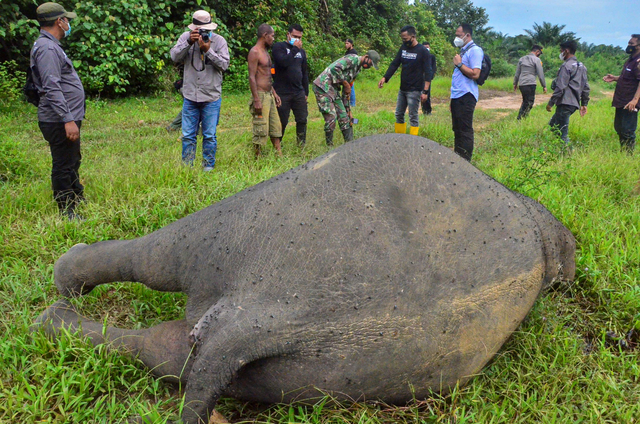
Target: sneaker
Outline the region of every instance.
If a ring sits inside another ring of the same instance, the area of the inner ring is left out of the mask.
[[[205,172],[209,172],[214,170],[214,167],[205,166],[204,168],[203,166],[203,171]]]

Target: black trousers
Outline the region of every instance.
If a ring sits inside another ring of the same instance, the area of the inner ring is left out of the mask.
[[[292,110],[294,115],[296,124],[296,132],[298,139],[305,139],[308,114],[307,102],[304,91],[301,91],[297,93],[287,93],[279,94],[281,101],[281,105],[278,109],[278,113],[280,118],[283,137],[289,119],[290,113]]]
[[[62,211],[75,208],[78,202],[83,199],[83,192],[84,188],[79,179],[79,170],[81,163],[80,140],[73,142],[66,138],[65,123],[39,122],[40,129],[45,139],[49,144],[52,157],[52,166],[51,177],[54,201],[55,199],[61,212]],[[79,129],[83,121],[75,121]]]
[[[469,162],[472,156],[474,144],[473,116],[477,100],[471,93],[467,93],[460,98],[452,99],[450,104],[452,117],[452,125],[455,139],[454,144],[454,152]]]
[[[621,148],[625,150],[629,153],[633,152],[635,147],[638,118],[638,112],[632,112],[623,108],[616,108],[614,123],[614,127],[619,137]]]
[[[536,85],[522,85],[518,87],[522,95],[523,100],[519,112],[517,119],[519,120],[527,116],[532,108],[534,104],[535,98]]]
[[[431,98],[431,85],[428,90],[428,97],[426,101],[422,102],[422,110],[423,114],[428,114],[432,113]]]

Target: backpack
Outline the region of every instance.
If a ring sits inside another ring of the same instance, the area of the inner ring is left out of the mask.
[[[488,54],[483,50],[484,54],[480,74],[476,82],[479,86],[483,85],[489,76],[491,69],[492,65],[491,60]]]
[[[32,104],[37,107],[39,106],[40,94],[37,88],[33,79],[33,71],[31,66],[27,70],[26,82],[23,88],[23,93],[25,98],[28,103]]]

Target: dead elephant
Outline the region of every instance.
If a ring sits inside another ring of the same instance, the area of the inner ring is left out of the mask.
[[[483,368],[528,313],[541,290],[556,280],[573,279],[575,244],[572,234],[539,203],[513,192],[440,145],[423,138],[397,134],[370,136],[340,147],[308,163],[230,197],[142,238],[74,246],[55,263],[55,284],[64,297],[85,294],[97,285],[117,281],[139,281],[156,290],[187,293],[186,318],[145,330],[106,329],[107,342],[139,357],[156,375],[179,377],[186,383],[186,404],[182,419],[187,423],[205,422],[221,395],[266,403],[319,395],[317,388],[341,397],[376,399],[398,404],[464,383]],[[60,327],[82,330],[96,344],[103,343],[102,325],[82,318],[63,300],[46,310],[37,321],[53,336]]]

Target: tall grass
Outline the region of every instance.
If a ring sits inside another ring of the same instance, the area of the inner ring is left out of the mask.
[[[59,297],[53,285],[53,262],[75,243],[140,236],[326,152],[322,120],[311,96],[308,146],[302,151],[295,146],[294,125],[288,128],[284,138],[285,158],[277,159],[270,148],[261,160],[253,160],[249,134],[248,95],[225,94],[222,105],[218,158],[214,173],[181,166],[178,134],[163,129],[180,108],[179,98],[168,96],[110,101],[89,101],[87,119],[82,129],[83,159],[81,173],[88,200],[80,212],[88,219],[84,223],[66,222],[57,215],[50,188],[50,155],[37,126],[34,108],[19,103],[3,105],[0,120],[0,392],[0,423],[124,423],[134,419],[154,423],[177,419],[181,406],[180,390],[152,377],[138,362],[90,345],[69,334],[54,343],[28,329],[36,316]],[[234,420],[247,422],[380,423],[402,422],[509,423],[551,422],[632,423],[640,416],[638,333],[640,329],[639,243],[640,205],[637,188],[640,165],[637,158],[620,153],[609,99],[594,100],[586,117],[572,116],[570,135],[576,147],[572,154],[561,154],[558,143],[546,127],[550,114],[536,106],[528,119],[518,123],[515,112],[477,110],[474,164],[498,180],[544,203],[573,233],[578,241],[576,281],[556,287],[540,298],[526,320],[490,364],[470,384],[446,397],[435,396],[400,407],[373,403],[335,404],[325,399],[312,406],[278,405],[266,407],[224,399],[219,409]],[[132,328],[146,327],[182,316],[185,302],[183,295],[153,292],[138,284],[114,284],[100,287],[75,303],[82,313],[111,325]],[[373,78],[357,81],[356,137],[393,131],[397,77],[379,91]],[[421,118],[420,134],[452,148],[453,140],[447,98],[449,80],[440,77],[433,83],[434,115]],[[490,80],[482,90],[510,90],[511,80]]]

